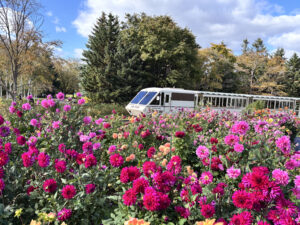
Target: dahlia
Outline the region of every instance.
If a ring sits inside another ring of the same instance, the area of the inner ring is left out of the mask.
[[[62,190],[62,196],[66,199],[72,199],[76,194],[76,190],[75,186],[71,185],[67,185],[63,187]]]
[[[148,158],[152,158],[156,151],[154,147],[150,147],[147,152],[147,156]]]
[[[126,167],[122,168],[120,175],[120,179],[122,183],[126,183],[131,182],[135,180],[141,176],[141,174],[138,168],[134,166],[134,167],[132,166],[130,167]]]
[[[89,168],[90,167],[95,166],[97,165],[97,161],[96,157],[92,154],[90,154],[86,156],[85,159],[84,163],[85,167],[85,168]]]
[[[38,122],[36,119],[31,119],[30,124],[31,125],[35,127],[37,126]]]
[[[179,206],[175,206],[175,211],[180,214],[180,216],[187,219],[190,215],[191,214],[189,209],[187,208],[186,208]]]
[[[22,136],[18,136],[16,140],[18,144],[22,146],[23,145],[26,143],[26,138]]]
[[[49,179],[45,181],[44,180],[43,187],[44,191],[50,193],[54,193],[56,191],[57,187],[57,182],[53,179]]]
[[[232,166],[233,167],[228,168],[226,171],[229,178],[235,179],[240,176],[241,172],[241,171],[240,169],[236,169]]]
[[[79,165],[83,164],[85,160],[86,156],[86,154],[82,153],[80,153],[76,155],[76,161],[78,164]]]
[[[24,152],[21,156],[22,158],[24,167],[28,167],[32,166],[35,160],[31,153],[29,152]]]
[[[63,108],[65,112],[67,112],[71,110],[71,106],[69,105],[64,105],[64,108]]]
[[[1,178],[0,181],[0,193],[1,195],[3,191],[5,187],[5,185],[4,180]]]
[[[92,117],[91,116],[87,116],[83,118],[83,121],[85,125],[87,125],[91,123],[92,119]]]
[[[114,154],[110,156],[110,164],[114,167],[120,167],[124,162],[124,158],[119,154]]]
[[[230,222],[229,225],[251,225],[252,223],[252,216],[250,212],[245,211],[243,212],[242,213],[233,215],[233,217],[232,217]]]
[[[123,198],[123,201],[125,205],[130,206],[136,203],[137,198],[137,194],[134,189],[128,189],[124,194],[122,198]]]
[[[245,135],[249,129],[249,126],[247,122],[245,121],[237,121],[231,128],[231,132],[233,133],[237,133],[241,135]]]
[[[133,190],[137,193],[143,193],[144,195],[145,191],[145,190],[148,186],[149,188],[149,181],[142,177],[139,178],[133,181]]]
[[[234,146],[237,142],[238,144],[239,138],[239,137],[235,135],[227,135],[224,140],[225,144],[226,144],[230,146]]]
[[[296,215],[298,211],[297,208],[294,203],[288,200],[283,198],[279,198],[277,202],[276,203],[276,208],[281,216],[291,217]]]
[[[147,187],[145,191],[145,195],[143,197],[143,204],[147,210],[151,211],[155,211],[159,209],[160,207],[160,199],[158,193],[152,188]]]
[[[212,176],[211,172],[207,171],[205,173],[204,171],[201,175],[200,179],[201,183],[207,185],[205,184],[210,184],[213,180],[213,174]]]
[[[289,153],[291,148],[290,139],[288,136],[283,136],[279,138],[276,141],[276,145],[284,154],[288,154]]]
[[[275,181],[277,184],[286,185],[289,183],[289,176],[287,172],[279,169],[275,169],[272,173],[272,178],[276,180]]]
[[[69,209],[63,208],[62,210],[57,213],[57,217],[59,221],[65,221],[71,217],[72,213],[71,209]]]
[[[209,149],[207,147],[203,146],[200,145],[200,147],[199,145],[196,151],[196,156],[197,154],[198,158],[202,160],[203,159],[207,158],[209,155]]]
[[[155,173],[152,175],[153,181],[154,184],[157,189],[162,192],[165,193],[169,192],[171,189],[175,184],[177,179],[176,178],[171,172],[167,171],[166,171],[162,173],[159,172]]]
[[[252,172],[249,178],[250,178],[249,182],[250,180],[250,185],[254,188],[261,190],[266,188],[267,187],[269,182],[269,178],[262,173],[260,172]]]
[[[244,146],[242,144],[236,143],[234,146],[234,151],[239,152],[243,152],[244,150]]]
[[[82,98],[78,100],[78,105],[82,105],[85,104],[85,100],[86,99]]]
[[[157,171],[157,167],[155,163],[156,162],[147,161],[143,164],[143,171],[146,177],[151,177],[149,176],[153,174]]]
[[[237,190],[239,191],[235,191],[232,196],[233,203],[236,207],[246,209],[251,209],[253,204],[251,198],[250,194],[243,190]]]
[[[45,167],[49,166],[50,162],[50,156],[45,153],[46,152],[41,152],[41,154],[40,152],[38,156],[37,160],[38,158],[38,163],[40,167]]]
[[[66,148],[65,144],[61,143],[60,145],[59,143],[58,149],[61,153],[65,153]]]
[[[29,103],[25,103],[22,105],[22,109],[25,111],[29,111],[31,109],[31,105]]]
[[[0,125],[2,125],[5,121],[5,120],[1,114],[0,116]]]
[[[10,132],[10,131],[9,127],[3,126],[1,127],[0,128],[0,136],[5,137],[9,136]]]
[[[55,168],[58,173],[63,173],[66,169],[66,161],[62,160],[60,160],[54,163],[56,164],[54,166]]]
[[[0,151],[0,165],[1,167],[5,166],[8,162],[9,161],[9,157],[7,153],[3,151]]]
[[[202,215],[206,218],[210,218],[213,217],[214,213],[215,215],[215,209],[213,205],[211,204],[204,204],[201,206],[201,210],[200,210]]]
[[[92,184],[89,184],[85,185],[85,190],[87,194],[93,193],[95,191],[96,185],[91,183]]]
[[[175,175],[179,174],[181,171],[181,158],[178,156],[173,156],[170,161],[167,165],[167,170],[171,172]]]
[[[0,178],[3,178],[5,173],[4,169],[1,167],[0,168]]]
[[[56,98],[60,100],[64,100],[64,93],[60,92],[57,94],[56,93]]]
[[[185,132],[183,131],[176,131],[175,133],[175,137],[179,138],[183,138],[185,136]]]
[[[42,107],[46,109],[49,108],[48,100],[46,99],[42,100],[41,103]]]

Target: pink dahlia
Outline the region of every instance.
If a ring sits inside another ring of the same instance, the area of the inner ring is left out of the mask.
[[[25,111],[29,111],[31,109],[31,105],[29,103],[25,103],[22,105],[22,109]]]
[[[69,209],[63,208],[62,210],[58,212],[57,217],[59,221],[65,221],[71,217],[72,213],[71,209]]]
[[[289,183],[289,176],[287,172],[279,169],[275,169],[272,173],[272,178],[276,180],[275,181],[277,184],[286,185]]]
[[[189,209],[187,208],[186,208],[179,206],[175,206],[175,211],[180,214],[180,216],[187,219],[190,215],[191,214]]]
[[[124,161],[124,158],[119,154],[114,154],[110,156],[110,164],[114,167],[121,167],[119,166],[123,165]]]
[[[284,154],[288,154],[289,153],[291,148],[290,139],[288,136],[283,136],[279,138],[276,141],[276,145]]]
[[[35,160],[31,153],[29,152],[25,152],[20,156],[22,157],[23,165],[24,167],[28,167],[32,166]]]
[[[252,216],[250,212],[245,211],[243,212],[242,213],[233,215],[233,217],[232,217],[230,222],[229,225],[251,225],[252,223]]]
[[[140,193],[144,194],[145,192],[145,190],[148,186],[149,188],[149,181],[144,178],[145,177],[141,177],[133,181],[133,189],[137,194]]]
[[[60,161],[55,162],[55,166],[54,166],[56,170],[58,173],[62,173],[65,172],[66,168],[66,163],[67,165],[66,161],[62,160],[58,160]]]
[[[63,187],[62,192],[62,196],[66,199],[72,199],[76,194],[76,190],[75,186],[71,185],[67,185]]]
[[[22,136],[18,136],[16,140],[18,144],[22,146],[23,145],[26,143],[26,138]]]
[[[123,198],[123,201],[125,205],[130,206],[134,204],[135,204],[135,203],[137,199],[137,193],[133,190],[135,189],[130,189],[128,190],[124,193],[124,194],[122,198]]]
[[[225,144],[226,144],[230,146],[234,146],[237,142],[238,144],[239,138],[239,137],[235,135],[227,135],[224,140]]]
[[[157,167],[155,163],[155,162],[150,161],[146,161],[143,165],[143,171],[146,177],[149,177],[157,171]]]
[[[235,191],[232,196],[233,203],[237,208],[250,209],[252,208],[252,202],[250,194],[243,190],[237,190],[239,191]]]
[[[211,183],[213,180],[213,174],[212,176],[211,172],[207,171],[205,173],[204,171],[201,175],[200,179],[201,183],[206,185]]]
[[[235,179],[240,176],[241,172],[241,171],[240,169],[236,169],[232,166],[233,167],[228,168],[226,171],[229,178]]]
[[[245,121],[237,121],[231,128],[231,132],[234,133],[240,134],[241,135],[245,135],[249,129],[249,126],[247,122]]]
[[[60,92],[57,94],[56,93],[56,98],[60,100],[64,100],[64,93]]]
[[[208,157],[209,155],[209,149],[207,147],[203,146],[200,145],[200,147],[199,145],[196,151],[196,156],[197,154],[198,158],[202,160]]]
[[[39,153],[37,160],[38,158],[38,162],[39,166],[44,168],[45,167],[49,166],[50,162],[50,156],[45,153],[46,152],[43,152]]]
[[[234,151],[239,152],[243,152],[244,150],[244,146],[242,144],[236,143],[234,146]]]
[[[92,154],[90,154],[86,156],[85,159],[84,163],[85,167],[85,168],[89,168],[90,167],[95,166],[97,165],[97,161],[96,157]]]
[[[173,156],[167,165],[167,170],[171,172],[175,175],[179,174],[181,171],[181,158],[178,156]]]
[[[85,185],[85,190],[87,194],[93,193],[95,191],[96,185],[91,183],[92,184],[89,184]]]

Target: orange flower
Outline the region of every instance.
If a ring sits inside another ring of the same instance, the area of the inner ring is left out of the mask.
[[[124,225],[150,225],[150,223],[148,222],[146,222],[142,219],[140,220],[136,218],[130,218],[129,220],[124,223]]]
[[[162,163],[160,164],[165,167],[168,161],[166,160],[168,159],[163,159]]]
[[[112,137],[114,138],[112,139],[117,139],[118,138],[118,134],[117,133],[113,133]]]
[[[224,223],[221,222],[215,223],[215,219],[210,219],[212,220],[207,219],[204,221],[196,222],[196,224],[194,225],[221,225]]]

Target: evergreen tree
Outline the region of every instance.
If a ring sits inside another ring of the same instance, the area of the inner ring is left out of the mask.
[[[121,84],[117,74],[119,64],[116,60],[116,55],[119,38],[120,29],[120,25],[117,17],[113,16],[112,14],[108,14],[102,13],[102,16],[98,20],[90,36],[86,47],[88,48],[83,53],[83,59],[87,64],[86,68],[83,68],[82,74],[82,85],[89,97],[95,101],[108,103],[117,101],[119,92],[118,88]]]
[[[242,49],[242,53],[244,54],[248,52],[249,50],[249,46],[248,48],[249,42],[247,38],[243,40]]]
[[[294,97],[300,97],[300,59],[296,53],[294,53],[290,59],[286,62],[287,71],[285,79],[283,81],[287,88],[288,94],[289,96]]]

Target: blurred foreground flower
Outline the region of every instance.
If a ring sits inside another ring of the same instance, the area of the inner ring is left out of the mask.
[[[196,222],[196,224],[194,225],[221,225],[224,223],[220,222],[215,223],[215,219],[207,219],[204,221]]]
[[[142,219],[140,220],[136,218],[130,218],[129,220],[124,223],[124,225],[150,225],[150,223],[148,222],[146,222]]]

